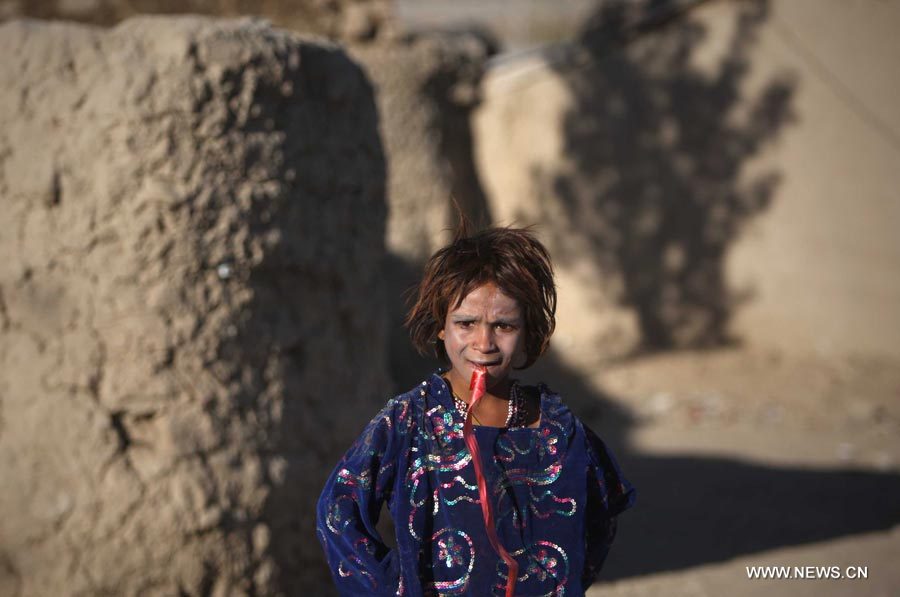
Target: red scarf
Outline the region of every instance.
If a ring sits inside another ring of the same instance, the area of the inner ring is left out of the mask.
[[[486,389],[486,373],[484,369],[478,368],[473,372],[470,384],[471,397],[463,430],[464,439],[471,454],[476,476],[485,528],[491,546],[506,563],[508,567],[508,574],[505,597],[514,597],[514,592],[518,571],[518,564],[502,546],[496,533],[493,512],[483,471],[479,448],[476,439],[473,434],[472,414],[477,402],[484,396]]]

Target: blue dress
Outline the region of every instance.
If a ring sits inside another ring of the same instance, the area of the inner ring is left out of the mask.
[[[345,454],[326,483],[317,505],[317,532],[341,596],[402,595],[412,597],[431,595],[504,595],[508,567],[492,548],[485,530],[471,455],[463,439],[464,418],[456,409],[447,383],[437,372],[415,389],[390,400]],[[508,429],[479,426],[474,427],[493,504],[497,536],[519,565],[516,596],[580,596],[596,578],[615,536],[615,517],[634,503],[635,492],[600,439],[569,411],[558,396],[541,383],[541,419],[538,427]],[[375,527],[385,500],[396,527],[397,549],[388,549]]]

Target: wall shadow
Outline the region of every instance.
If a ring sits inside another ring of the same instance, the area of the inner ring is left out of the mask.
[[[384,269],[387,287],[389,318],[390,322],[389,335],[389,371],[395,395],[403,393],[420,383],[441,364],[436,357],[420,355],[412,345],[407,331],[403,324],[408,308],[410,296],[421,278],[422,266],[391,253],[385,256]]]
[[[386,374],[383,282],[378,269],[383,255],[387,207],[385,199],[386,166],[373,87],[359,65],[337,46],[303,46],[298,57],[299,68],[289,81],[303,102],[281,93],[262,94],[257,87],[255,101],[276,103],[274,125],[296,144],[286,151],[279,179],[287,182],[282,211],[269,213],[260,208],[259,220],[251,223],[251,232],[262,239],[276,221],[284,239],[246,274],[246,284],[252,293],[232,344],[243,347],[242,358],[251,364],[258,384],[241,395],[249,420],[257,423],[260,445],[259,484],[266,489],[257,520],[247,522],[246,543],[268,557],[252,578],[257,584],[247,595],[336,595],[316,530],[316,502],[330,472],[359,433],[387,400],[390,389]],[[309,139],[337,140],[327,147],[309,146]],[[247,125],[269,127],[268,122]],[[263,346],[251,351],[245,346]]]
[[[488,201],[474,160],[474,141],[471,116],[481,101],[481,81],[484,74],[486,60],[499,51],[499,43],[488,30],[473,24],[453,29],[420,31],[411,36],[427,36],[448,48],[447,54],[454,56],[455,60],[445,60],[425,81],[421,93],[435,106],[433,127],[437,135],[437,145],[442,164],[446,171],[450,197],[477,229],[489,226],[493,219]],[[456,214],[451,214],[450,222],[456,220]]]
[[[772,170],[747,178],[742,171],[744,164],[777,136],[790,120],[795,82],[787,75],[767,82],[753,98],[742,90],[750,70],[750,53],[768,16],[768,1],[734,3],[734,19],[724,51],[715,56],[714,67],[698,68],[696,55],[711,51],[701,44],[709,33],[702,24],[685,16],[682,2],[605,2],[588,21],[579,42],[567,58],[551,65],[570,89],[574,102],[564,119],[565,153],[574,169],[562,175],[537,169],[531,173],[538,189],[562,203],[566,221],[555,229],[557,247],[571,246],[564,237],[572,235],[585,242],[599,271],[622,278],[624,289],[615,299],[637,312],[644,350],[729,344],[726,324],[739,298],[727,289],[723,270],[725,254],[746,222],[769,207],[780,175]],[[582,257],[578,255],[555,254],[560,262]],[[728,23],[717,23],[717,29],[728,30]]]

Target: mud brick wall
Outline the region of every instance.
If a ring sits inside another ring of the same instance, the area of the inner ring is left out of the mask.
[[[109,30],[73,24],[16,21],[0,26],[0,335],[0,591],[5,595],[266,595],[327,593],[324,567],[314,530],[314,503],[329,468],[388,390],[383,289],[378,268],[385,250],[385,168],[372,90],[361,70],[337,47],[276,30],[253,20],[138,17]]]

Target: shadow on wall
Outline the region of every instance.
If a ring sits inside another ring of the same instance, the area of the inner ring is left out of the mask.
[[[770,171],[748,180],[741,178],[742,165],[760,151],[790,121],[794,85],[788,76],[769,82],[755,98],[742,98],[741,87],[749,71],[748,57],[768,13],[768,2],[740,3],[730,40],[713,72],[701,72],[692,62],[707,32],[702,25],[688,19],[675,8],[683,3],[657,1],[641,3],[607,3],[590,19],[582,35],[578,67],[571,60],[553,67],[570,87],[575,103],[564,119],[565,150],[575,172],[562,176],[533,171],[537,188],[560,199],[568,220],[551,234],[577,236],[588,244],[600,269],[623,277],[624,290],[618,300],[638,313],[643,348],[648,350],[690,346],[711,346],[729,343],[725,325],[738,300],[725,286],[723,267],[726,252],[746,221],[768,207],[780,176]],[[559,261],[573,256],[558,254]]]
[[[421,277],[423,267],[412,264],[395,255],[389,253],[386,257],[384,270],[388,289],[388,306],[391,322],[388,338],[390,358],[389,363],[391,379],[394,385],[394,394],[401,394],[418,384],[440,365],[436,357],[422,356],[413,348],[407,329],[402,325],[407,311],[407,301]]]
[[[259,264],[249,278],[254,303],[246,309],[247,342],[271,339],[271,348],[248,356],[263,360],[252,369],[272,387],[246,397],[248,405],[268,406],[270,393],[284,398],[270,417],[276,428],[259,432],[267,442],[264,469],[259,473],[271,486],[261,516],[270,531],[260,539],[276,566],[257,575],[274,575],[275,595],[335,595],[328,567],[316,535],[316,501],[329,473],[369,419],[381,407],[390,388],[385,373],[388,358],[383,354],[388,327],[381,317],[385,309],[382,280],[376,272],[382,256],[386,217],[385,190],[386,168],[373,89],[359,67],[340,48],[308,48],[300,57],[305,80],[293,82],[309,108],[307,113],[292,113],[276,127],[301,147],[288,154],[281,177],[291,182],[291,188],[311,189],[305,195],[295,191],[289,198],[294,210],[279,221],[285,236],[295,241]],[[348,140],[329,154],[310,143],[319,138]],[[298,239],[329,235],[336,240],[303,248]],[[346,97],[352,92],[360,99],[351,107]],[[262,95],[257,101],[277,101]],[[352,110],[352,116],[345,116],[341,109]],[[266,307],[281,302],[279,310]],[[265,227],[257,235],[265,238]]]
[[[469,55],[470,59],[436,71],[428,78],[422,91],[424,96],[436,105],[436,121],[432,124],[437,134],[439,153],[447,174],[449,191],[461,210],[477,229],[489,226],[492,221],[490,207],[474,159],[474,139],[472,129],[472,115],[481,100],[481,82],[484,72],[484,60],[499,52],[499,44],[490,32],[476,26],[470,26],[463,29],[446,31],[430,35],[442,35],[454,41],[461,55]],[[450,221],[456,221],[455,214],[451,214]]]

